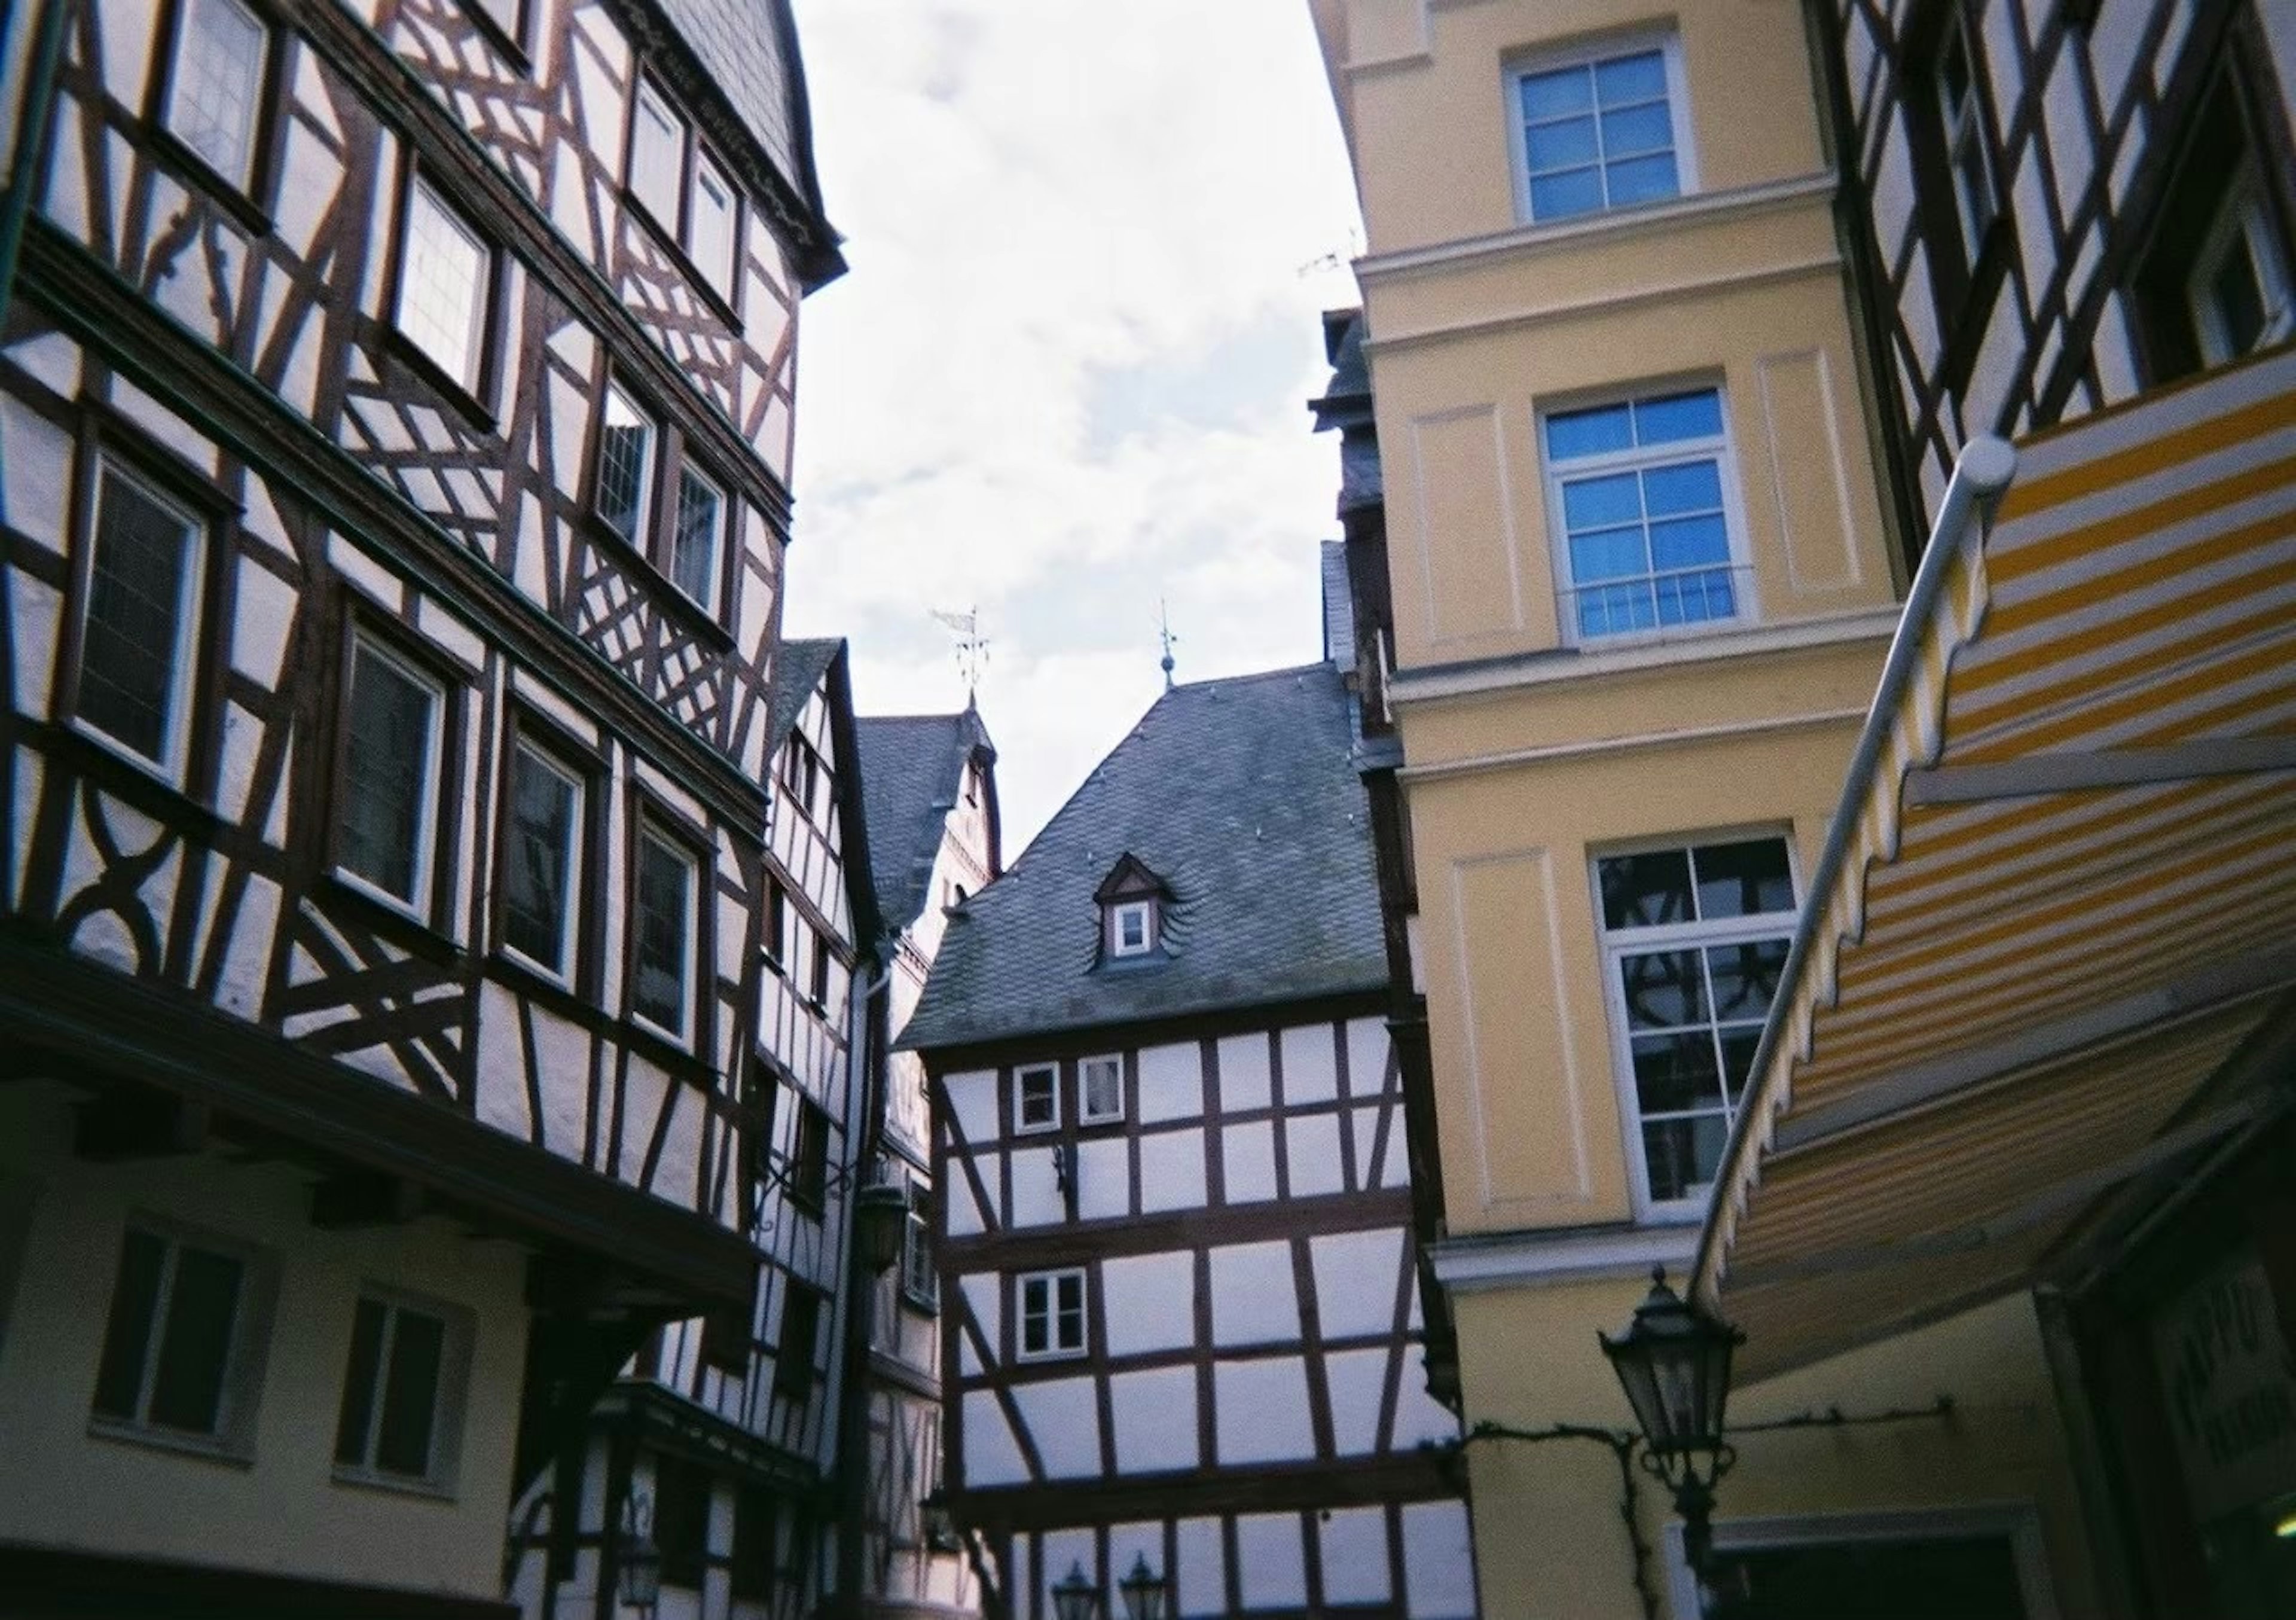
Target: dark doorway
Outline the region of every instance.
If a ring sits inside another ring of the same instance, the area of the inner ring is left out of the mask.
[[[1998,1535],[1911,1540],[1840,1542],[1718,1552],[1718,1588],[1724,1597],[1718,1613],[1730,1620],[2027,1620],[2011,1542]]]

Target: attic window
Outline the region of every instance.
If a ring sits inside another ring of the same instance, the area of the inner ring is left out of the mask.
[[[1110,951],[1112,957],[1123,958],[1146,954],[1153,949],[1155,931],[1155,907],[1152,899],[1118,903],[1111,909]]]

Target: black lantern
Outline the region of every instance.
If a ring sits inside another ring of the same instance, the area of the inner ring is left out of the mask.
[[[1101,1607],[1101,1594],[1097,1586],[1081,1569],[1080,1561],[1074,1561],[1068,1575],[1052,1587],[1052,1596],[1057,1620],[1093,1620]]]
[[[1652,1290],[1620,1336],[1597,1335],[1637,1418],[1647,1447],[1643,1466],[1669,1487],[1685,1524],[1685,1548],[1693,1568],[1703,1575],[1708,1567],[1714,1485],[1734,1461],[1734,1451],[1725,1442],[1725,1415],[1733,1353],[1744,1339],[1742,1331],[1696,1312],[1667,1286],[1663,1268],[1653,1269]]]
[[[955,1551],[960,1545],[953,1514],[943,1490],[938,1485],[920,1501],[920,1527],[925,1543],[931,1550],[942,1552]]]
[[[909,1205],[906,1189],[897,1182],[881,1181],[862,1188],[854,1195],[852,1217],[854,1221],[856,1251],[873,1275],[882,1275],[899,1258],[905,1240]]]
[[[1171,1612],[1171,1586],[1168,1579],[1151,1571],[1144,1553],[1137,1553],[1132,1568],[1117,1584],[1128,1620],[1166,1620]]]
[[[651,1504],[641,1495],[634,1495],[627,1501],[623,1526],[617,1550],[620,1601],[625,1605],[644,1610],[651,1616],[659,1599],[662,1573],[662,1553],[651,1534]]]

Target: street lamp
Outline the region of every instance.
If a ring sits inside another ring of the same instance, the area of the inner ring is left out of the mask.
[[[1136,1553],[1134,1566],[1117,1585],[1128,1620],[1166,1620],[1171,1612],[1171,1583],[1151,1570],[1143,1553]]]
[[[623,1525],[617,1550],[617,1559],[619,1568],[619,1595],[622,1604],[652,1614],[659,1599],[662,1572],[662,1553],[651,1534],[652,1506],[643,1495],[635,1493],[627,1501]]]
[[[1101,1593],[1095,1583],[1083,1573],[1079,1560],[1073,1560],[1068,1575],[1052,1587],[1052,1596],[1057,1620],[1094,1620],[1101,1607]]]
[[[853,1211],[856,1252],[873,1275],[882,1276],[900,1255],[904,1243],[908,1216],[908,1196],[905,1187],[896,1182],[880,1181],[860,1188],[854,1196]]]
[[[1716,1484],[1734,1462],[1734,1451],[1723,1438],[1732,1353],[1743,1340],[1743,1332],[1697,1312],[1667,1287],[1663,1267],[1653,1269],[1652,1289],[1619,1336],[1596,1336],[1633,1408],[1647,1445],[1643,1466],[1669,1488],[1685,1525],[1685,1550],[1693,1569],[1703,1578],[1711,1550],[1710,1519]]]

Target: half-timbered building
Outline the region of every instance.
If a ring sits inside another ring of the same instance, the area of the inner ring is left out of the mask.
[[[1456,1421],[1424,1393],[1401,1089],[1383,1018],[1388,978],[1351,702],[1335,667],[1322,663],[1169,689],[1091,774],[1004,876],[954,907],[923,996],[900,1041],[922,1055],[933,1091],[947,1497],[957,1523],[984,1537],[1000,1610],[1021,1620],[1052,1616],[1055,1584],[1081,1581],[1116,1613],[1118,1581],[1138,1566],[1173,1583],[1178,1614],[1470,1615],[1476,1608],[1463,1499],[1429,1442],[1456,1438]]]
[[[944,1510],[939,1279],[931,1238],[931,1140],[926,1071],[917,1053],[886,1049],[917,1006],[949,911],[993,881],[1002,870],[994,750],[978,711],[970,704],[960,714],[862,718],[857,724],[870,859],[881,935],[876,955],[881,980],[869,1037],[882,1065],[866,1150],[880,1176],[905,1188],[909,1211],[898,1262],[874,1282],[858,1402],[865,1411],[865,1497],[852,1550],[865,1613],[890,1617],[978,1613],[981,1598],[972,1559]]]
[[[53,0],[54,73],[34,69],[23,118],[33,205],[0,333],[0,1591],[33,1604],[59,1591],[112,1612],[480,1614],[501,1610],[505,1515],[551,1481],[601,1389],[663,1324],[703,1319],[720,1331],[664,1336],[660,1354],[741,1371],[757,1330],[780,1334],[795,1289],[759,1288],[751,1222],[762,1051],[792,1051],[765,972],[778,866],[763,850],[799,298],[841,267],[812,178],[802,84],[788,9],[693,0]],[[598,1591],[600,1548],[566,1541],[554,1558]],[[798,1445],[820,1422],[792,1402],[773,1421]],[[844,983],[833,966],[815,1016],[840,1026]]]

